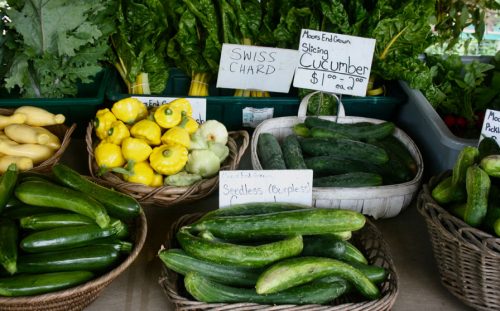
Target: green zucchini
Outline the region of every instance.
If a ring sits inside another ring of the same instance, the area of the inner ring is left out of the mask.
[[[472,165],[467,168],[466,175],[466,183],[467,201],[464,214],[464,221],[468,224],[474,227],[480,226],[487,212],[489,191],[491,183],[488,174],[485,172],[477,165]]]
[[[98,239],[114,236],[124,228],[125,224],[117,219],[106,228],[101,228],[95,224],[79,226],[63,227],[34,232],[29,234],[22,239],[19,246],[25,251],[30,253],[52,251],[94,244]]]
[[[478,161],[480,161],[485,157],[491,155],[500,154],[500,147],[495,139],[491,137],[483,137],[479,143],[478,148],[479,155],[478,153]]]
[[[304,162],[304,158],[303,157],[302,152],[299,141],[296,135],[291,134],[285,137],[281,146],[284,160],[286,165],[287,169],[305,169],[307,168]]]
[[[7,209],[20,206],[24,206],[25,204],[23,203],[13,195],[11,195],[4,208],[4,210]]]
[[[456,202],[462,202],[466,200],[467,193],[466,195],[465,185],[461,184],[453,184],[452,180],[452,176],[448,176],[440,181],[432,190],[431,195],[435,201],[441,204],[446,204]]]
[[[0,178],[0,213],[1,213],[9,201],[12,195],[16,185],[18,177],[18,171],[16,163],[10,163],[5,172]]]
[[[452,182],[454,185],[465,184],[467,170],[470,166],[474,164],[478,156],[479,152],[477,148],[473,146],[466,146],[460,151],[452,170]]]
[[[276,202],[252,202],[250,203],[238,204],[227,207],[217,209],[209,212],[205,214],[202,218],[204,219],[212,217],[233,216],[250,215],[270,213],[292,210],[311,208],[310,206],[299,204],[286,203]]]
[[[381,139],[393,133],[395,129],[395,124],[388,121],[376,124],[370,124],[358,125],[346,123],[340,123],[316,117],[307,117],[304,122],[307,127],[311,128],[323,128],[322,134],[326,134],[325,131],[335,132],[331,135],[336,135],[340,134],[346,136],[351,139],[357,140],[374,139]],[[312,131],[310,135],[314,135]]]
[[[37,274],[22,274],[0,279],[0,295],[3,296],[13,297],[22,296],[29,296],[52,292],[76,286],[85,282],[93,278],[94,274],[88,271],[69,271],[65,272],[60,272]]]
[[[179,229],[176,235],[178,241],[185,252],[197,258],[221,264],[225,264],[259,268],[281,259],[298,255],[302,251],[303,245],[302,237],[298,234],[279,241],[253,246],[242,245],[209,240],[192,235],[187,227]]]
[[[49,182],[31,181],[20,183],[15,189],[15,193],[16,197],[26,204],[47,207],[54,207],[67,210],[90,217],[102,228],[109,225],[110,219],[104,206],[100,203],[86,194],[66,187],[57,185]]]
[[[320,177],[313,179],[313,186],[316,187],[365,187],[380,186],[383,182],[382,178],[379,174],[366,172],[349,172],[349,173]]]
[[[329,282],[313,282],[277,293],[264,295],[257,294],[255,289],[233,287],[221,284],[195,272],[189,272],[184,279],[184,284],[186,289],[196,300],[208,303],[246,303],[250,302],[262,304],[293,304],[297,305],[316,304],[326,304],[345,293],[347,289],[346,281],[340,280]]]
[[[202,219],[192,224],[190,228],[197,232],[208,230],[217,237],[228,239],[248,239],[273,236],[298,234],[302,235],[321,234],[348,231],[354,231],[360,229],[364,226],[366,220],[364,215],[358,212],[350,210],[323,208],[314,208],[310,209],[280,212],[265,214],[236,216],[220,217],[213,217],[206,219]]]
[[[243,267],[231,265],[225,265],[199,259],[188,254],[180,249],[162,249],[158,254],[159,258],[168,268],[182,275],[185,275],[189,272],[196,272],[217,282],[222,284],[247,287],[251,287],[255,286],[258,277],[262,271],[262,269]]]
[[[126,220],[132,219],[139,215],[141,207],[137,200],[128,195],[102,186],[95,183],[81,175],[76,171],[65,165],[58,163],[53,166],[52,172],[59,181],[65,185],[75,190],[83,192],[92,197],[103,204],[110,215],[119,219]]]
[[[345,241],[331,235],[313,235],[311,236],[304,236],[303,241],[304,245],[302,255],[307,256],[326,257],[340,260],[348,262],[355,262],[367,264],[368,262],[366,258],[361,251],[348,241]]]
[[[33,230],[45,230],[60,227],[70,226],[85,225],[93,224],[96,222],[88,217],[80,214],[72,213],[45,213],[36,215],[26,216],[19,219],[20,227],[24,229]]]
[[[354,160],[376,164],[381,164],[386,163],[389,159],[387,152],[383,149],[374,145],[349,139],[339,139],[317,138],[303,138],[300,142],[303,153],[312,156],[333,156],[342,159]]]
[[[29,254],[19,256],[18,261],[18,273],[43,273],[67,271],[78,270],[83,270],[97,272],[101,272],[106,270],[118,263],[121,257],[121,252],[111,245],[99,244],[101,245],[93,245],[57,251]]]
[[[27,217],[35,215],[51,213],[60,213],[61,209],[57,208],[38,206],[27,205],[22,202],[23,206],[17,206],[7,207],[2,214],[2,216],[7,218],[14,219],[19,219],[23,217]]]
[[[342,277],[352,284],[363,296],[369,299],[376,299],[380,297],[380,292],[376,285],[366,277],[364,273],[350,265],[341,261],[329,258],[317,257],[296,257],[298,258],[284,259],[270,266],[260,275],[256,285],[256,291],[260,294],[269,294],[278,292],[324,277],[332,275]]]
[[[18,239],[18,233],[19,235],[17,224],[13,220],[5,218],[0,218],[0,263],[10,274],[14,274],[17,270],[17,261],[18,251],[17,247]]]
[[[276,169],[286,169],[286,165],[283,157],[283,153],[279,143],[277,139],[273,134],[269,133],[262,133],[258,136],[257,145],[257,154],[263,169],[267,169],[271,170]]]
[[[500,177],[500,154],[496,154],[494,155],[489,155],[483,158],[480,162],[480,166],[489,176],[496,177]]]
[[[121,240],[114,236],[111,236],[111,237],[100,239],[94,242],[92,245],[105,245],[113,247],[116,250],[122,253],[128,254],[132,252],[133,247],[133,243],[129,241]]]

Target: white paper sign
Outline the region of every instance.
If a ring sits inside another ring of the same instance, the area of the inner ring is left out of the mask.
[[[312,184],[313,170],[235,170],[231,171],[219,171],[219,207],[225,207],[237,204],[256,202],[281,202],[303,204],[311,206],[312,202]]]
[[[333,93],[360,96],[365,96],[368,84],[375,44],[375,39],[370,39],[359,37],[318,31],[305,29],[302,29],[299,47],[299,57],[293,85],[298,88],[303,88],[316,90]]]
[[[288,93],[296,66],[298,51],[294,50],[246,45],[223,44],[221,54],[217,82],[216,86],[219,88],[227,88],[249,90],[255,90]]]
[[[206,121],[206,98],[185,98],[190,102],[192,109],[192,117],[200,124]],[[165,97],[143,96],[132,96],[137,99],[145,103],[147,107],[155,107],[163,105],[169,103],[174,100],[179,98],[175,97]]]
[[[245,107],[242,111],[242,123],[244,127],[250,127],[255,128],[263,121],[267,119],[273,118],[274,108],[263,108]]]
[[[496,141],[500,143],[500,111],[498,111],[487,109],[485,113],[481,134],[479,140],[480,142],[483,137],[491,137],[495,139]]]

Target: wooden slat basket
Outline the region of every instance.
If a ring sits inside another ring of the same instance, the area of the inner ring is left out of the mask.
[[[399,184],[370,187],[359,187],[355,188],[341,187],[313,187],[313,206],[318,207],[349,209],[357,211],[375,218],[388,218],[396,216],[416,198],[421,182],[424,167],[421,154],[417,146],[407,134],[397,127],[393,135],[403,143],[413,157],[417,165],[417,172],[412,180]],[[253,133],[251,145],[251,158],[253,169],[258,170],[262,169],[257,153],[257,144],[258,136],[262,133],[271,133],[280,141],[293,132],[292,128],[296,124],[304,122],[308,102],[313,93],[309,93],[301,102],[297,117],[284,117],[268,119],[259,124]],[[340,103],[338,116],[320,116],[324,119],[341,123],[350,123],[369,122],[378,124],[384,122],[383,120],[362,117],[346,116],[342,105]]]
[[[450,213],[436,202],[431,196],[431,192],[438,183],[452,173],[448,171],[431,178],[428,183],[423,185],[418,197],[417,204],[418,211],[424,217],[433,247],[433,252],[439,271],[442,284],[454,295],[464,303],[478,310],[500,310],[500,281],[500,239],[482,230],[472,227]]]
[[[177,310],[190,311],[198,310],[211,311],[243,310],[268,311],[288,310],[297,311],[373,311],[390,310],[395,302],[398,294],[398,278],[394,264],[389,252],[389,248],[382,235],[372,222],[368,221],[362,230],[354,232],[351,241],[364,253],[370,264],[384,267],[388,272],[388,278],[379,285],[381,292],[381,298],[369,301],[363,299],[357,295],[348,295],[341,297],[327,305],[308,304],[304,305],[268,305],[253,303],[206,303],[197,301],[186,292],[183,283],[183,277],[174,271],[169,269],[163,264],[159,283],[162,288]],[[163,249],[180,248],[174,235],[181,227],[192,223],[199,219],[203,213],[182,215],[172,226],[162,246]]]

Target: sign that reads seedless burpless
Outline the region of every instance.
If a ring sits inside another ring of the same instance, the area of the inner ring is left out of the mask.
[[[485,113],[481,134],[480,140],[484,137],[491,137],[495,139],[496,141],[500,143],[500,111],[498,111],[487,109]]]
[[[375,44],[375,39],[371,39],[305,29],[302,29],[299,47],[299,59],[293,83],[294,87],[310,89],[339,94],[345,94],[357,96],[365,96],[368,84]]]

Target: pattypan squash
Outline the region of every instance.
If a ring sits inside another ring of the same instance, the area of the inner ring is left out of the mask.
[[[103,139],[107,142],[112,143],[118,145],[120,145],[124,138],[130,137],[130,133],[128,128],[127,127],[122,121],[118,120],[114,122],[112,122],[110,127],[107,131],[107,135],[105,139]]]
[[[188,149],[182,145],[176,144],[170,145],[162,145],[154,148],[151,154],[149,159],[151,165],[155,171],[161,174],[166,175],[172,175],[177,173],[183,169],[187,161],[188,157]]]
[[[177,125],[181,122],[182,116],[181,111],[176,109],[171,108],[171,107],[168,103],[157,108],[155,112],[154,113],[154,118],[155,120],[161,127],[166,129],[171,128]]]
[[[126,168],[128,172],[127,174],[123,174],[123,179],[128,182],[139,183],[147,186],[151,186],[155,175],[155,173],[150,165],[147,160],[141,162],[129,163]]]
[[[171,109],[177,110],[184,116],[192,116],[192,107],[189,101],[185,98],[179,98],[170,102],[169,105]]]
[[[111,109],[112,113],[116,116],[116,118],[128,124],[132,124],[138,121],[147,117],[148,113],[146,105],[138,99],[130,97],[131,98],[125,98],[114,103]]]
[[[152,120],[144,119],[134,124],[130,130],[132,136],[136,138],[140,138],[145,140],[149,145],[159,145],[161,142],[161,129],[159,125]]]
[[[191,147],[190,146],[190,136],[187,130],[179,126],[175,126],[175,127],[169,129],[162,135],[161,139],[162,143],[167,144],[179,144],[187,148]]]
[[[125,160],[129,161],[140,162],[148,160],[149,156],[152,152],[152,148],[144,139],[131,137],[128,137],[123,140],[121,145],[122,153],[125,159]]]
[[[94,152],[95,159],[98,166],[101,174],[110,169],[123,166],[125,164],[125,160],[122,154],[121,147],[115,144],[103,141],[101,141],[95,149]]]
[[[99,139],[104,140],[107,136],[107,132],[110,128],[112,123],[118,120],[116,119],[115,115],[107,108],[103,108],[105,109],[98,110],[95,117],[93,121],[93,125],[95,130],[96,135]]]

